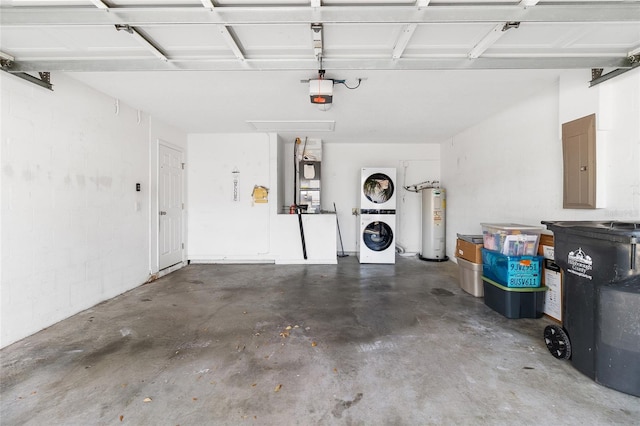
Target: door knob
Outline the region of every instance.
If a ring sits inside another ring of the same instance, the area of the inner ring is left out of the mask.
[[[161,215],[165,215],[168,213],[165,211],[161,211],[160,210],[159,215],[163,216]]]

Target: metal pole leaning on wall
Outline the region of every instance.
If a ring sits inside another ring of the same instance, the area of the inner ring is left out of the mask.
[[[298,205],[296,208],[297,212],[299,225],[303,255],[304,259],[307,260],[306,244],[305,239],[303,223],[302,218],[301,209]]]

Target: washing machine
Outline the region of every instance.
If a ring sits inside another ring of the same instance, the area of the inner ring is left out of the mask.
[[[395,214],[360,214],[360,220],[359,233],[357,241],[357,250],[358,258],[360,263],[382,263],[391,264],[395,263],[395,243],[396,221]]]
[[[368,167],[361,169],[360,196],[360,209],[362,214],[375,214],[380,213],[391,214],[395,214],[396,206],[396,168],[374,168]]]

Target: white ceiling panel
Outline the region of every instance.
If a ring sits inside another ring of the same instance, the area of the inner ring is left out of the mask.
[[[91,0],[0,0],[0,6],[34,7],[37,6],[49,7],[58,6],[91,7],[95,7]],[[157,5],[165,6],[169,5],[174,6],[192,6],[203,5],[199,0],[144,0],[103,0],[104,3],[112,7],[127,7]]]
[[[494,26],[491,24],[473,23],[467,24],[428,24],[418,25],[416,30],[410,43],[410,48],[417,51],[421,48],[429,50],[436,49],[440,50],[445,49],[449,49],[472,48],[478,40],[484,36]]]
[[[259,4],[263,6],[282,5],[302,5],[307,6],[311,3],[309,1],[299,0],[264,0]],[[255,0],[213,0],[215,5],[224,6],[253,6],[259,3]]]
[[[242,132],[255,130],[246,122],[336,122],[332,137],[407,140],[438,140],[446,138],[518,100],[554,84],[563,69],[583,69],[587,82],[593,68],[636,70],[640,55],[629,57],[628,53],[640,47],[640,0],[542,0],[527,8],[517,0],[433,0],[427,3],[409,0],[212,0],[213,7],[200,0],[69,0],[64,1],[0,0],[0,46],[2,70],[18,76],[51,70],[55,89],[55,72],[67,72],[90,85],[185,130],[196,132]],[[334,103],[329,111],[321,111],[309,103],[308,86],[299,81],[317,77],[321,66],[334,81]],[[314,52],[311,25],[322,24],[322,50]],[[351,91],[340,82],[356,87],[360,78],[360,87]]]
[[[312,39],[309,25],[295,24],[297,25],[285,25],[237,26],[231,28],[237,39],[250,56],[256,57],[261,55],[287,57],[302,55],[307,55],[313,58],[312,43]]]
[[[145,35],[151,43],[158,47],[171,59],[184,58],[207,58],[230,59],[234,58],[233,53],[223,38],[217,26],[209,25],[186,26],[182,25],[167,27],[138,27],[139,31]],[[128,34],[126,32],[122,32],[124,37]]]
[[[630,46],[640,43],[640,25],[621,23],[615,24],[609,23],[597,25],[593,24],[587,24],[575,25],[568,29],[564,26],[556,23],[544,24],[528,23],[508,32],[491,46],[485,53],[488,56],[492,55],[513,56],[523,55],[550,56],[565,56],[578,55],[596,57],[624,57],[629,50]]]
[[[0,45],[4,51],[11,51],[14,56],[19,56],[21,51],[53,50],[68,51],[67,42],[64,37],[57,36],[56,31],[51,31],[51,28],[46,27],[40,28],[32,28],[13,27],[9,28],[0,28]]]
[[[145,26],[137,27],[150,37],[158,45],[169,50],[190,49],[195,48],[199,49],[208,48],[216,49],[220,47],[225,47],[226,44],[217,27],[213,25],[194,25],[190,26],[182,25],[177,25],[166,27],[147,27]]]
[[[110,56],[115,54],[119,57],[126,57],[141,53],[146,56],[144,49],[125,33],[117,32],[114,27],[42,27],[31,29],[16,27],[2,29],[1,46],[10,45],[14,56],[22,57],[27,60],[35,58],[48,57],[52,55],[63,55],[66,59],[77,58],[93,58],[100,57],[102,52]]]
[[[391,59],[392,50],[402,30],[403,26],[398,24],[383,24],[379,25],[367,24],[360,24],[352,26],[341,24],[335,24],[331,25],[327,24],[324,31],[325,49],[327,58],[334,57],[352,57],[356,58],[369,57],[379,57]]]
[[[589,31],[585,31],[582,36],[574,41],[574,46],[585,47],[596,46],[599,48],[606,47],[617,48],[640,44],[640,26],[636,23],[618,23],[616,24],[590,25]]]

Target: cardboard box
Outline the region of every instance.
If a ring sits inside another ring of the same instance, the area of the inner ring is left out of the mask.
[[[456,248],[456,256],[463,259],[476,264],[482,264],[482,251],[483,244],[476,244],[465,241],[461,239],[457,239]]]
[[[540,240],[538,248],[538,255],[541,255],[546,257],[544,251],[544,247],[547,247],[547,251],[549,248],[553,249],[554,245],[554,240],[553,235],[549,234],[541,234],[540,236]],[[553,258],[550,259],[553,260]]]
[[[538,248],[538,255],[543,256],[545,260],[550,260],[552,263],[554,260],[554,242],[553,235],[549,234],[541,234],[540,241]],[[544,264],[543,266],[542,281],[542,285],[546,285],[546,275],[544,272]]]

